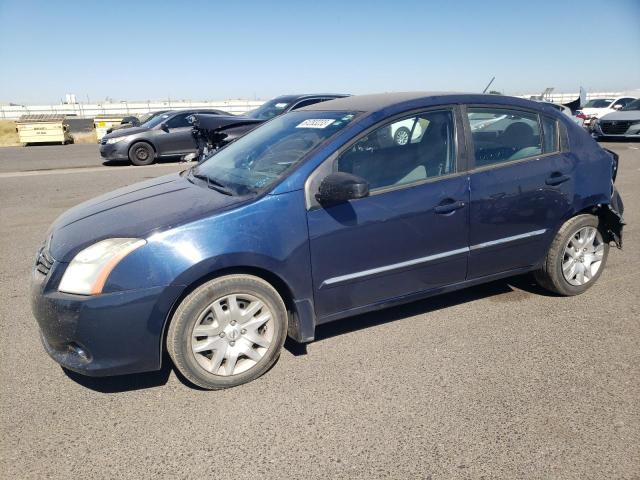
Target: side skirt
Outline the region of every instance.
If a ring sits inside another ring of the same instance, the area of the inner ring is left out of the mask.
[[[376,303],[339,312],[323,317],[317,319],[316,325],[323,324],[349,317],[358,315],[416,301],[434,296],[501,279],[529,272],[535,270],[539,266],[533,265],[534,266],[524,267],[461,282],[445,286],[401,296],[393,298]]]

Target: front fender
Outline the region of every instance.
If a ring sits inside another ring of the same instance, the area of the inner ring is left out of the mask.
[[[225,270],[244,271],[260,270],[280,280],[290,293],[290,306],[302,304],[306,313],[299,320],[306,332],[301,338],[312,338],[313,312],[312,304],[313,294],[311,277],[307,225],[303,191],[299,190],[277,195],[267,195],[227,211],[147,236],[147,245],[129,255],[114,269],[105,286],[105,291],[131,290],[153,286],[174,286],[186,289]]]

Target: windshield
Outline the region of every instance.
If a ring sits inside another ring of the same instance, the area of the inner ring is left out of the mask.
[[[141,127],[150,128],[152,128],[158,125],[164,121],[169,118],[170,114],[162,114],[152,118],[141,125]]]
[[[281,99],[276,98],[272,100],[268,101],[263,104],[258,108],[249,113],[248,116],[255,119],[263,120],[267,120],[279,115],[285,112],[287,107],[290,105],[290,102],[286,102]]]
[[[314,148],[350,123],[355,116],[353,112],[307,111],[299,111],[280,116],[245,135],[218,152],[192,170],[194,175],[203,175],[240,195],[251,193],[267,188],[283,176],[285,172],[297,164]]]
[[[155,117],[166,112],[150,112],[152,113],[147,113],[140,116],[139,121],[140,119],[141,124],[143,124]]]
[[[589,101],[585,104],[583,108],[605,108],[609,106],[613,101],[613,99],[594,99]]]
[[[630,103],[625,107],[620,110],[622,110],[626,111],[633,110],[640,110],[640,99],[637,99]]]

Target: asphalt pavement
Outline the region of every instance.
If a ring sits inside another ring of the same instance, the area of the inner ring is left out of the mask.
[[[69,207],[114,188],[185,168],[184,164],[170,163],[148,167],[103,166],[95,145],[0,148],[0,329],[0,477],[9,479],[218,478],[341,478],[448,479],[452,478],[553,479],[639,479],[640,471],[640,143],[605,144],[622,156],[617,184],[626,205],[625,250],[612,249],[606,269],[596,285],[581,297],[563,298],[547,295],[526,276],[497,282],[320,327],[317,341],[302,347],[289,341],[278,363],[261,379],[237,388],[212,393],[186,386],[167,365],[161,372],[95,380],[66,373],[43,351],[28,303],[28,288],[35,252],[52,220]]]

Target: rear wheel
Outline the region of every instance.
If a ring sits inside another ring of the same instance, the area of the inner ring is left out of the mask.
[[[132,145],[129,150],[129,158],[131,162],[135,165],[140,166],[148,165],[153,163],[155,159],[155,152],[152,146],[145,142],[137,142]]]
[[[586,214],[574,217],[565,223],[556,235],[546,256],[542,268],[534,274],[538,283],[545,288],[561,295],[571,296],[582,293],[592,286],[602,273],[609,253],[609,246],[599,229],[598,217]]]
[[[286,337],[288,316],[284,303],[275,289],[264,280],[248,275],[230,275],[209,281],[195,290],[182,301],[172,318],[167,335],[167,349],[177,369],[192,383],[206,389],[221,389],[235,386],[254,380],[266,372],[277,360]]]

